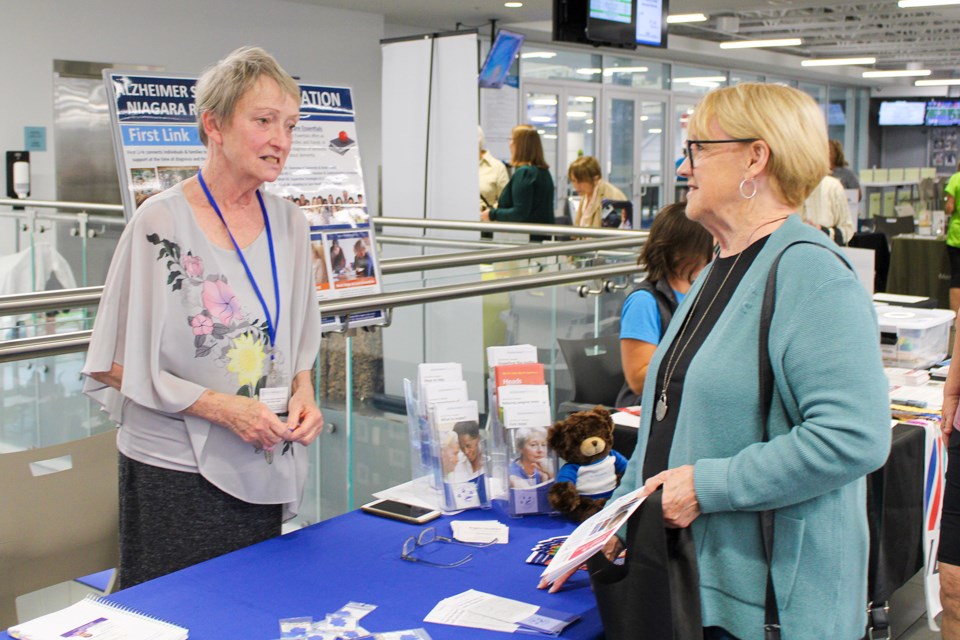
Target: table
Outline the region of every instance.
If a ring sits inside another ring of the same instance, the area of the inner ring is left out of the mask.
[[[921,570],[924,561],[923,546],[924,522],[924,457],[925,435],[922,427],[898,423],[892,430],[891,452],[885,466],[868,476],[867,489],[868,520],[870,524],[871,546],[869,569],[869,592],[880,602],[889,600],[891,595]]]
[[[922,236],[914,234],[896,235],[892,240],[889,274],[886,288],[887,292],[936,298],[938,308],[949,308],[949,293],[950,267],[943,237]]]
[[[402,541],[424,528],[355,511],[113,594],[108,599],[189,628],[191,640],[221,640],[225,638],[278,638],[280,618],[308,615],[318,618],[352,600],[379,605],[362,623],[370,631],[389,631],[425,627],[435,640],[503,640],[505,634],[421,622],[437,601],[471,588],[579,615],[582,619],[567,628],[560,638],[580,639],[603,638],[602,628],[586,572],[578,572],[558,594],[548,594],[534,588],[542,568],[524,563],[530,548],[538,540],[571,532],[574,524],[560,517],[536,516],[512,519],[498,506],[486,511],[475,510],[433,521],[441,534],[449,534],[450,519],[497,519],[510,526],[510,544],[472,550],[462,546],[436,543],[417,551],[417,556],[449,563],[472,551],[474,559],[458,568],[444,569],[400,560]],[[922,565],[924,434],[921,427],[898,425],[893,428],[893,442],[889,461],[869,478],[868,487],[871,533],[877,555],[871,555],[870,579],[887,597],[919,571]],[[0,631],[0,640],[10,636]]]
[[[474,549],[452,544],[435,543],[417,550],[416,556],[452,563],[472,551],[473,559],[460,567],[445,569],[399,559],[403,540],[424,528],[355,511],[113,594],[108,599],[189,628],[190,640],[222,640],[226,638],[279,638],[279,618],[310,615],[317,619],[352,600],[378,605],[377,609],[363,619],[362,625],[371,632],[426,628],[434,640],[504,640],[506,634],[423,622],[425,616],[439,600],[471,588],[582,616],[559,637],[579,639],[602,638],[602,629],[586,571],[580,572],[556,595],[535,589],[542,567],[524,563],[534,543],[545,538],[570,533],[574,524],[560,517],[534,516],[512,519],[497,507],[487,511],[475,510],[433,521],[439,533],[449,535],[450,519],[497,519],[510,526],[510,544]]]

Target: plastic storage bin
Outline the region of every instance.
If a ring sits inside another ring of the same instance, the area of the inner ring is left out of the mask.
[[[884,365],[892,367],[917,368],[926,368],[945,358],[947,354],[949,333],[955,314],[950,310],[913,308],[893,306],[877,307],[878,318],[881,335],[881,350]]]

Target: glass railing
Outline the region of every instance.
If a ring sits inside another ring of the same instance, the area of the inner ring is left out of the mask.
[[[402,381],[415,378],[419,362],[461,362],[471,397],[485,410],[485,346],[533,343],[545,368],[554,409],[571,395],[571,381],[556,340],[617,333],[620,308],[631,279],[637,277],[636,254],[647,234],[640,232],[599,232],[595,238],[567,242],[516,245],[509,242],[420,238],[392,240],[388,232],[394,219],[377,219],[385,293],[321,305],[321,314],[357,313],[370,308],[389,309],[390,326],[325,334],[315,366],[317,399],[325,414],[327,429],[309,450],[313,462],[298,523],[307,525],[358,507],[375,492],[411,479],[410,460]],[[0,451],[21,450],[79,438],[114,428],[105,415],[82,395],[80,374],[100,288],[0,297],[0,318],[23,318],[13,334],[8,331],[0,342],[0,376],[3,391]],[[413,221],[427,229],[481,230],[480,224]],[[528,228],[497,224],[481,227],[502,230]]]

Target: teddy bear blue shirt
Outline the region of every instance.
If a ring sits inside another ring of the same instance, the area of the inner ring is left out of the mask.
[[[610,497],[617,485],[618,477],[624,473],[627,465],[627,459],[617,451],[611,450],[609,455],[595,462],[585,465],[570,463],[564,464],[557,477],[557,482],[570,482],[574,484],[578,493],[583,496],[596,499]]]

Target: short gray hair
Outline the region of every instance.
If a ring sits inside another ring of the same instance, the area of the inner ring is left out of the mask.
[[[200,139],[204,146],[208,146],[208,139],[203,127],[202,118],[205,113],[212,113],[222,123],[227,121],[233,114],[239,100],[257,81],[263,75],[276,81],[282,90],[292,96],[300,104],[300,90],[297,83],[279,64],[276,59],[260,47],[247,46],[237,49],[205,71],[197,81],[196,86],[197,115]]]
[[[531,438],[540,438],[546,441],[547,437],[547,432],[545,428],[539,427],[524,427],[516,430],[514,443],[517,450],[521,449]]]

